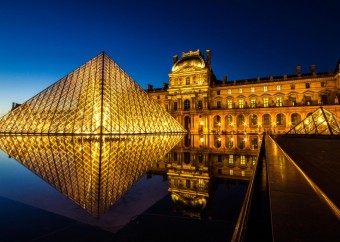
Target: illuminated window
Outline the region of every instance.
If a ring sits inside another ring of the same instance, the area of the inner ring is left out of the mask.
[[[305,105],[311,105],[312,101],[311,100],[311,96],[306,96],[305,99]]]
[[[256,137],[252,137],[251,140],[251,149],[253,150],[258,148],[258,138]]]
[[[326,82],[321,82],[321,87],[326,87]]]
[[[255,87],[251,87],[250,91],[251,89],[251,93],[254,93],[255,91]]]
[[[230,164],[234,164],[234,158],[232,154],[229,154],[228,164],[229,163]]]
[[[267,98],[263,98],[264,106],[264,107],[268,107],[269,105],[269,99]]]
[[[228,100],[227,103],[227,105],[228,109],[232,109],[233,108],[233,104],[232,100]]]
[[[227,93],[229,94],[227,95],[231,95],[232,92],[231,89],[228,89]]]
[[[232,147],[233,149],[233,139],[232,138],[228,138],[227,143],[227,148],[231,149]]]
[[[270,115],[268,114],[264,114],[263,117],[263,125],[270,125]]]
[[[238,125],[244,125],[245,120],[244,115],[240,114],[239,116],[238,114]]]
[[[232,115],[227,115],[227,125],[231,125],[233,122],[233,120]]]
[[[239,108],[244,108],[244,101],[245,100],[241,99],[239,101]]]
[[[277,97],[276,104],[276,106],[281,106],[279,107],[283,106],[282,98],[281,97]]]
[[[241,165],[245,165],[246,163],[245,155],[241,155],[240,158],[240,163]]]
[[[258,121],[258,119],[257,115],[253,114],[251,114],[250,117],[250,124],[253,125],[257,125]]]
[[[239,140],[238,144],[239,142],[239,149],[244,149],[245,147],[245,138],[239,138],[238,142]]]
[[[190,85],[190,77],[187,77],[186,80],[186,85]]]
[[[285,123],[285,115],[280,113],[278,115],[277,113],[276,119],[276,123],[279,125],[284,125]]]
[[[256,106],[256,99],[251,99],[250,102],[250,106],[251,108],[255,108]]]
[[[291,124],[294,125],[298,124],[301,120],[301,116],[299,114],[295,113],[294,112],[291,116]]]
[[[276,88],[277,91],[280,91],[281,89],[281,85],[277,85]]]
[[[198,82],[199,85],[202,85],[203,82],[202,79],[199,79]]]
[[[239,88],[239,93],[242,94],[243,92],[242,88]]]
[[[190,101],[189,100],[185,100],[184,103],[184,111],[189,111],[190,109]]]
[[[264,92],[267,92],[268,91],[268,87],[266,86],[264,86]]]
[[[230,169],[229,173],[232,177],[233,173],[233,171],[234,170]]]

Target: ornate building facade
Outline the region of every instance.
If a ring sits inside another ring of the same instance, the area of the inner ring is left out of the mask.
[[[316,72],[315,65],[310,65],[310,73],[301,73],[301,66],[296,67],[296,74],[292,75],[274,76],[253,79],[228,81],[225,75],[221,81],[215,77],[211,65],[211,50],[206,50],[206,57],[199,50],[183,53],[180,59],[176,54],[173,58],[173,65],[169,77],[169,84],[165,83],[163,88],[154,88],[149,84],[147,92],[155,99],[192,134],[222,134],[260,133],[264,132],[273,133],[284,133],[288,131],[314,111],[321,106],[340,117],[340,107],[339,103],[340,91],[340,78],[339,63],[333,72]]]

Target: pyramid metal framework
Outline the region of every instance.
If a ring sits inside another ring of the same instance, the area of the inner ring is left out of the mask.
[[[340,135],[340,118],[338,117],[334,114],[327,110],[322,107],[320,107],[290,130],[285,134],[311,134],[334,135]]]
[[[175,134],[153,135],[149,134],[147,135],[117,135],[113,136],[105,135],[92,135],[86,136],[68,135],[0,135],[0,148],[5,152],[77,204],[93,216],[98,218],[104,213],[119,199],[152,167],[154,162],[156,162],[165,156],[171,148],[177,144],[184,136],[180,134]]]
[[[80,67],[50,86],[4,116],[0,120],[0,133],[33,134],[72,134],[70,133],[88,134],[92,133],[99,134],[152,133],[187,132],[178,122],[151,97],[125,72],[105,53],[103,52],[98,55]]]

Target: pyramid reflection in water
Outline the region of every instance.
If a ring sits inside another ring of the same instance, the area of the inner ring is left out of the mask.
[[[0,119],[0,133],[33,134],[72,134],[76,133],[86,134],[91,133],[102,134],[107,133],[111,134],[142,133],[161,133],[186,132],[184,128],[164,109],[154,100],[125,72],[106,54],[103,52],[41,92],[7,114]]]
[[[60,136],[6,135],[0,136],[0,148],[5,152],[83,208],[93,216],[98,217],[109,209],[132,185],[138,181],[151,166],[169,152],[184,136],[178,134],[176,135],[118,135],[114,136],[104,135],[80,136]]]

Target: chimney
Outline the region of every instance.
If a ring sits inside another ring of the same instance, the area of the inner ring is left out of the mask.
[[[299,76],[300,78],[301,74],[301,66],[297,66],[296,68],[296,72],[297,76]]]
[[[175,64],[178,60],[178,55],[174,55],[173,58],[173,63]]]
[[[150,84],[148,84],[148,90],[152,90],[153,88],[154,87]]]
[[[227,81],[227,76],[225,74],[223,77],[223,83],[224,85]]]
[[[209,48],[207,51],[206,49],[207,63],[210,68],[211,64],[211,52]]]
[[[310,67],[310,71],[313,76],[316,75],[315,68],[316,70],[316,65],[314,64],[313,63]]]
[[[166,90],[168,89],[168,84],[164,82],[163,85],[163,89]]]

